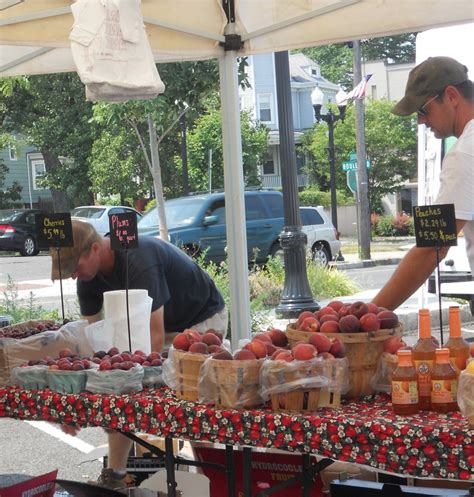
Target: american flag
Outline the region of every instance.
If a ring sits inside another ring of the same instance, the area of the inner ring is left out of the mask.
[[[364,98],[369,79],[371,78],[372,74],[367,74],[359,83],[359,84],[350,91],[341,103],[338,104],[344,103],[352,99],[360,99]]]

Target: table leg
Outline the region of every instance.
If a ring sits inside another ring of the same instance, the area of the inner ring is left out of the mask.
[[[252,456],[251,451],[253,450],[249,447],[243,447],[243,487],[244,497],[252,497],[252,493],[251,482],[252,484],[251,475],[251,464]]]
[[[236,497],[236,483],[234,463],[234,456],[233,452],[234,452],[233,446],[229,445],[226,445],[226,469],[228,492],[228,497]]]
[[[167,476],[167,491],[168,497],[176,497],[176,489],[177,485],[175,477],[175,460],[173,452],[173,439],[169,437],[165,437],[165,464]]]

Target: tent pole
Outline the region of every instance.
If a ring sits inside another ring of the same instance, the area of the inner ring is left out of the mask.
[[[242,273],[248,270],[248,261],[244,193],[239,101],[238,94],[238,77],[236,57],[236,51],[225,51],[223,56],[219,58],[221,103],[222,109],[222,126],[224,169],[224,189],[226,206],[233,206],[226,209],[226,221],[228,256],[231,311],[232,348],[236,350],[240,338],[249,338],[251,332],[249,283],[247,277],[243,277]]]

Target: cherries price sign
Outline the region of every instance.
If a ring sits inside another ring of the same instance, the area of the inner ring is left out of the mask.
[[[417,247],[436,247],[457,245],[457,237],[456,222],[454,204],[438,204],[440,205],[418,206],[413,208],[416,243]]]
[[[36,227],[38,243],[40,247],[73,247],[73,239],[71,219],[70,213],[52,213],[50,214],[36,214]]]
[[[109,222],[111,245],[112,250],[123,250],[131,248],[138,248],[138,242],[137,221],[136,214],[132,213],[122,213],[109,215]]]

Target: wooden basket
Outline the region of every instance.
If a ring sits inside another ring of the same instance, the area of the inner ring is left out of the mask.
[[[302,388],[280,393],[274,393],[270,395],[272,408],[273,411],[295,413],[315,412],[319,407],[339,407],[341,397],[340,393],[333,392],[325,387],[323,388]],[[343,382],[344,367],[340,366],[337,360],[326,360],[324,364],[311,362],[299,361],[297,369],[295,362],[275,361],[269,361],[266,366],[267,380],[269,385],[282,385],[301,380],[301,378],[321,375],[323,372],[328,372],[332,381]]]
[[[198,390],[199,374],[201,366],[210,355],[186,352],[174,349],[173,353],[173,357],[176,379],[176,397],[180,399],[196,402],[198,401]]]
[[[370,383],[376,371],[379,359],[383,352],[384,341],[389,337],[396,335],[398,336],[402,335],[402,326],[400,323],[396,328],[379,330],[375,332],[345,333],[326,333],[327,338],[337,338],[345,344],[346,352],[346,356],[348,360],[351,389],[345,396],[351,398],[374,394],[374,391]],[[298,341],[303,341],[307,342],[313,332],[308,332],[297,329],[294,323],[287,326],[287,335],[291,347]]]
[[[249,408],[260,406],[263,402],[259,392],[260,383],[259,378],[260,371],[262,364],[262,360],[222,360],[212,359],[209,364],[209,370],[210,380],[216,390],[215,401],[217,407]]]

